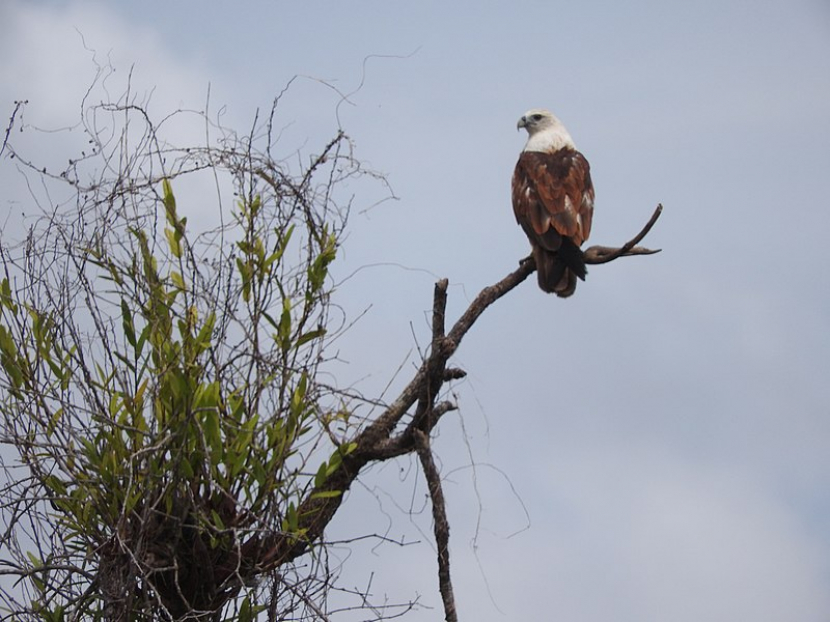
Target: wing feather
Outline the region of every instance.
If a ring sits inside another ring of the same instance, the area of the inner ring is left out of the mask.
[[[589,237],[592,219],[594,194],[588,161],[578,151],[571,149],[562,149],[552,153],[540,152],[522,152],[513,176],[513,204],[515,216],[530,238],[549,250],[557,250],[561,242],[560,236],[566,236],[579,246]]]

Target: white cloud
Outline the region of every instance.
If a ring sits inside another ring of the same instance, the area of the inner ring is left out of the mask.
[[[106,148],[132,153],[147,129],[139,113],[133,113],[130,122],[130,144],[122,145],[117,142],[124,122],[124,113],[114,114],[95,107],[103,103],[134,103],[147,110],[161,140],[178,147],[199,146],[205,142],[206,124],[202,117],[187,111],[204,110],[210,77],[203,67],[183,60],[156,32],[145,26],[127,21],[103,3],[72,2],[59,7],[40,3],[14,2],[6,7],[0,55],[15,61],[0,63],[0,101],[10,113],[12,100],[28,100],[17,120],[17,127],[25,129],[12,135],[13,145],[20,156],[53,173],[64,170],[68,161],[90,151],[89,136],[84,130],[84,124],[105,142],[114,139]],[[31,192],[50,204],[60,203],[61,192],[72,193],[69,187],[50,188],[50,197],[45,199],[39,181],[31,191],[22,175],[10,165],[2,169],[5,191],[3,199],[13,216],[35,214]],[[182,214],[189,215],[200,209],[214,224],[216,208],[204,208],[217,202],[213,179],[191,179],[187,176],[174,184]],[[89,162],[91,174],[104,165],[103,159]]]
[[[102,100],[106,91],[113,100],[122,96],[129,82],[137,102],[152,100],[153,107],[165,112],[202,103],[208,81],[207,74],[200,68],[182,62],[155,32],[145,27],[127,22],[103,3],[73,2],[58,8],[39,3],[12,1],[6,8],[0,53],[5,59],[13,56],[14,62],[0,63],[0,79],[4,98],[28,99],[30,113],[43,127],[56,128],[76,123],[82,99],[92,84],[99,69],[114,68],[115,72],[99,85],[99,92],[92,92],[92,103]]]

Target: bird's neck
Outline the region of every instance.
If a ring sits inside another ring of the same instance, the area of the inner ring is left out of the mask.
[[[575,146],[571,137],[567,130],[563,127],[557,127],[546,129],[535,133],[529,137],[524,149],[524,151],[537,152],[552,152],[567,148],[575,149]]]

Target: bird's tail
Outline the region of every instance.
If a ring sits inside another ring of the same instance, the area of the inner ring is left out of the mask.
[[[536,259],[538,283],[542,290],[549,293],[554,293],[558,296],[564,298],[571,296],[575,291],[578,278],[584,280],[587,272],[583,254],[579,247],[567,238],[563,238],[562,243],[558,251],[549,251],[539,247],[535,248],[534,254]]]

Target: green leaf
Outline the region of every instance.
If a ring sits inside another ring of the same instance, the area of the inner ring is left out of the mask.
[[[143,350],[143,347],[146,343],[151,333],[152,329],[152,325],[147,324],[142,331],[135,348],[136,355],[140,355]]]
[[[18,307],[13,300],[10,285],[8,278],[4,278],[0,283],[0,304],[8,309],[16,315]]]
[[[165,209],[168,223],[174,226],[178,224],[176,212],[176,202],[169,179],[162,179],[163,198],[163,202]]]
[[[269,271],[271,267],[275,262],[279,262],[283,256],[289,243],[296,226],[292,225],[281,235],[278,229],[274,231],[280,237],[278,246],[274,253],[265,260],[263,267],[266,271]]]
[[[211,510],[211,515],[213,524],[217,529],[223,530],[226,528],[219,514],[215,510]]]
[[[325,475],[326,475],[326,478],[330,476],[341,466],[342,462],[342,456],[339,450],[335,450],[332,455],[328,463]]]
[[[195,339],[195,343],[200,353],[207,349],[210,345],[213,331],[215,326],[216,315],[212,312],[210,312],[204,322]]]
[[[256,217],[260,209],[262,204],[260,195],[256,195],[250,205],[250,214],[252,219]]]
[[[246,303],[249,302],[251,292],[252,270],[250,265],[248,262],[244,262],[241,258],[237,258],[236,261],[238,271],[242,280],[242,293],[243,299]]]
[[[170,271],[170,277],[172,282],[175,287],[181,291],[186,291],[186,285],[183,276],[179,272],[175,271]]]
[[[56,362],[47,353],[43,353],[44,358],[46,361],[56,379],[60,381],[62,386],[69,374],[69,370],[65,368],[65,366]],[[60,363],[63,363],[62,358]]]
[[[20,389],[24,381],[24,373],[19,362],[17,348],[10,332],[2,325],[0,325],[0,363],[5,371],[15,389]]]
[[[194,477],[194,471],[192,466],[190,462],[186,459],[185,459],[180,462],[182,472],[185,478],[190,479]]]
[[[293,502],[291,502],[288,507],[286,516],[283,520],[283,531],[296,532],[299,530],[299,518],[297,510]]]
[[[172,228],[165,228],[164,232],[172,254],[177,258],[181,258],[182,254],[182,248],[181,241],[184,237],[187,219],[183,218],[179,219],[176,212],[176,202],[169,179],[162,180],[163,192],[163,202],[165,209],[167,223]]]
[[[208,407],[203,412],[203,423],[206,442],[216,460],[221,459],[223,446],[221,434],[219,411],[213,407]]]
[[[43,483],[53,492],[58,495],[65,496],[67,493],[67,489],[63,482],[54,475],[49,475],[44,479]]]
[[[318,329],[306,332],[299,336],[295,344],[295,347],[298,348],[307,343],[313,340],[323,337],[327,332],[325,328],[318,328]]]
[[[231,479],[235,479],[243,469],[248,452],[237,451],[233,448],[226,448],[224,452],[224,459]]]
[[[283,301],[283,309],[278,326],[276,340],[280,348],[285,352],[289,351],[291,340],[291,304],[289,299],[285,298]]]
[[[234,618],[234,622],[254,622],[259,614],[268,608],[264,605],[253,605],[249,596],[246,596],[242,602],[236,617]],[[230,622],[230,619],[223,621],[226,622]]]
[[[164,232],[170,248],[171,252],[176,258],[180,258],[182,255],[182,248],[180,242],[181,236],[178,231],[165,228]]]
[[[291,414],[299,419],[300,416],[304,410],[306,393],[307,389],[308,376],[306,372],[303,372],[299,381],[292,395],[290,406]]]
[[[135,349],[137,345],[134,322],[132,314],[127,302],[123,297],[121,300],[122,326],[125,336],[129,344]]]
[[[49,424],[46,431],[47,435],[52,435],[56,428],[58,423],[62,417],[64,412],[63,408],[58,408],[49,419]]]
[[[129,514],[136,506],[138,502],[142,496],[142,490],[139,488],[128,495],[125,501],[125,513]]]
[[[269,473],[265,470],[264,466],[260,460],[256,459],[257,454],[249,454],[248,461],[249,471],[254,480],[260,488],[264,487],[265,483],[269,476]]]
[[[240,442],[244,447],[248,447],[252,439],[258,423],[259,415],[254,415],[247,421],[242,424],[240,428],[240,432],[237,441],[238,445]]]
[[[332,490],[330,491],[322,491],[313,493],[310,498],[313,499],[319,499],[334,498],[342,496],[342,491],[336,490]]]
[[[318,488],[322,486],[325,482],[327,478],[328,474],[328,464],[325,462],[323,462],[318,469],[314,479],[314,486]]]
[[[336,258],[336,238],[332,235],[328,235],[325,240],[320,253],[314,260],[308,269],[307,273],[309,288],[311,294],[318,292],[322,287],[328,274],[328,266]]]

